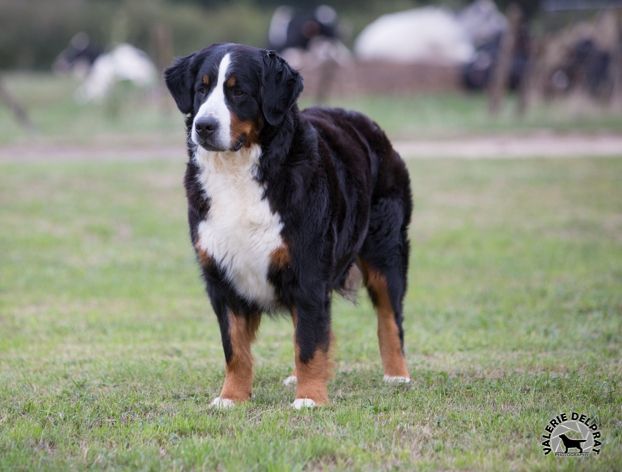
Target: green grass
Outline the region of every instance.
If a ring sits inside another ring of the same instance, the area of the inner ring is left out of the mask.
[[[0,470],[67,469],[260,470],[551,470],[618,470],[622,461],[622,368],[622,159],[491,161],[416,160],[410,163],[416,207],[412,230],[413,250],[405,323],[407,355],[414,382],[405,388],[383,386],[375,330],[375,314],[363,295],[358,306],[335,300],[336,374],[330,385],[332,405],[315,411],[294,412],[289,407],[294,393],[280,385],[292,366],[291,322],[284,318],[264,320],[255,349],[257,368],[253,401],[226,413],[209,410],[208,403],[220,390],[223,361],[217,326],[204,294],[187,235],[181,179],[184,165],[180,162],[0,163]],[[600,457],[574,458],[544,457],[538,440],[551,416],[575,410],[596,418],[605,440]]]
[[[73,100],[72,95],[79,82],[72,79],[44,74],[13,73],[6,76],[6,86],[27,109],[37,129],[34,135],[19,128],[6,107],[0,107],[0,144],[15,143],[29,143],[33,141],[92,144],[97,141],[118,144],[122,142],[177,142],[183,125],[181,117],[168,95],[150,99],[128,86],[119,90],[106,102],[100,105],[80,105]],[[542,104],[533,108],[525,117],[520,118],[515,115],[515,100],[511,96],[500,115],[493,117],[488,114],[486,96],[450,93],[403,96],[334,97],[327,105],[356,109],[374,118],[391,136],[399,138],[460,136],[467,134],[514,133],[546,130],[568,132],[622,131],[622,115],[618,111],[575,100]],[[302,99],[302,106],[311,105],[310,98]]]
[[[41,73],[13,73],[6,76],[6,88],[11,91],[17,101],[26,109],[35,128],[34,133],[21,129],[6,107],[0,107],[0,144],[17,143],[27,143],[33,141],[92,144],[105,139],[108,145],[117,144],[121,141],[137,141],[179,137],[179,130],[183,128],[183,120],[168,97],[156,98],[134,88],[128,84],[117,88],[107,100],[100,104],[82,104],[74,100],[74,93],[80,82],[73,78]]]

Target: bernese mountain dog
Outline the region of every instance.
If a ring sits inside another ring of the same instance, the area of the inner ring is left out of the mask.
[[[285,383],[297,385],[293,408],[311,407],[328,403],[327,385],[331,369],[331,292],[348,289],[350,278],[359,271],[377,312],[377,329],[385,381],[397,383],[410,382],[404,355],[402,320],[409,254],[408,229],[412,207],[409,177],[405,164],[377,124],[361,114],[340,109],[314,107],[299,111],[296,101],[304,86],[301,76],[273,51],[230,43],[213,45],[177,60],[165,71],[165,82],[180,111],[186,116],[188,159],[185,177],[190,235],[220,329],[225,359],[225,379],[220,395],[211,402],[214,407],[228,407],[251,398],[253,370],[251,347],[263,313],[290,312],[295,330],[295,370]]]

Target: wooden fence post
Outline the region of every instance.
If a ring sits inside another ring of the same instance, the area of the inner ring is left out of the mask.
[[[489,112],[494,115],[499,112],[503,99],[504,99],[510,73],[522,15],[520,7],[515,3],[511,3],[508,8],[507,13],[508,27],[502,39],[499,54],[488,91],[489,99]]]

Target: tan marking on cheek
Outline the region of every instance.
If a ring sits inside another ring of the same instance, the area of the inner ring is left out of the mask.
[[[377,316],[377,332],[381,356],[385,375],[394,376],[409,377],[408,371],[399,336],[399,332],[394,313],[390,300],[386,279],[383,274],[370,268],[366,263],[362,262],[361,265],[365,279],[366,285],[373,295]]]
[[[230,360],[226,365],[226,374],[220,397],[224,399],[230,399],[238,402],[247,400],[251,397],[253,373],[253,359],[251,351],[251,343],[255,340],[255,335],[260,323],[260,316],[256,315],[248,317],[242,316],[238,316],[228,313],[229,333],[232,350],[232,356]]]
[[[202,80],[203,84],[207,86],[209,86],[210,82],[210,78],[209,75],[205,74],[207,75],[203,75]]]
[[[290,265],[290,255],[288,247],[286,245],[282,245],[271,252],[270,256],[271,266],[278,269],[283,269]]]
[[[233,112],[231,112],[231,124],[230,126],[231,142],[236,144],[240,139],[244,139],[244,147],[248,147],[259,142],[259,132],[258,125],[252,121],[246,121],[240,120],[238,116]]]

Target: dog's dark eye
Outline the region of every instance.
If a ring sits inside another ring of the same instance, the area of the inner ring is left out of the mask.
[[[203,95],[207,92],[207,88],[205,86],[201,86],[197,88],[197,92],[196,93],[200,95]]]
[[[245,95],[245,92],[239,88],[235,87],[231,90],[232,95],[235,97],[241,97]]]

